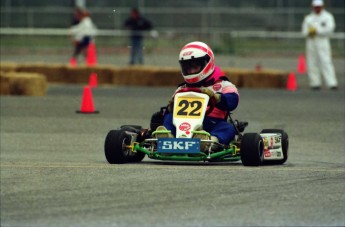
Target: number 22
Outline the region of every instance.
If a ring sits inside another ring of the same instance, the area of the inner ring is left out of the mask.
[[[200,116],[201,114],[199,110],[201,109],[202,105],[203,104],[199,101],[195,101],[189,102],[186,100],[181,100],[178,105],[179,107],[183,107],[177,112],[177,115],[190,116]],[[192,109],[189,113],[186,111],[190,106]]]

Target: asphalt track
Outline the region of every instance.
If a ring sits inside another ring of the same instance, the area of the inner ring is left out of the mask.
[[[345,226],[345,149],[344,90],[332,91],[325,89],[317,92],[304,89],[293,92],[278,90],[240,89],[241,98],[240,105],[234,115],[237,119],[250,121],[246,132],[258,132],[264,128],[282,128],[290,135],[290,157],[284,166],[243,167],[241,162],[229,163],[186,163],[154,161],[146,158],[139,164],[110,165],[104,159],[103,144],[107,132],[123,124],[136,124],[148,127],[151,114],[167,102],[174,88],[126,87],[101,87],[93,89],[93,97],[96,108],[101,113],[88,115],[75,113],[80,107],[83,86],[50,85],[47,96],[41,97],[1,96],[1,226],[180,226]]]

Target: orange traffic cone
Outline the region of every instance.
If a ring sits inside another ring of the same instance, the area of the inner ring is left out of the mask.
[[[70,66],[74,66],[72,67],[77,66],[77,59],[72,57],[70,60]]]
[[[305,74],[307,70],[305,55],[304,54],[300,54],[298,58],[297,72],[300,74]]]
[[[96,51],[95,43],[94,42],[90,42],[90,44],[88,46],[87,50],[86,63],[88,66],[92,66],[96,64],[97,64],[97,60]]]
[[[293,91],[297,90],[297,82],[296,77],[294,73],[290,72],[288,76],[286,87],[287,90],[289,91]]]
[[[93,99],[91,90],[90,86],[85,86],[83,92],[83,94],[81,106],[80,110],[76,111],[78,113],[83,113],[88,114],[99,113],[99,111],[96,111],[94,107]]]
[[[262,70],[262,66],[260,62],[255,65],[255,70],[256,72],[260,72]]]
[[[98,85],[98,77],[96,73],[91,73],[89,79],[89,85],[91,88],[99,86]]]

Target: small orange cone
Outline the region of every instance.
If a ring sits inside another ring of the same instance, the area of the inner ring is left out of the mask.
[[[88,46],[87,50],[86,63],[88,66],[92,66],[97,64],[97,60],[96,51],[95,43],[94,42],[90,42],[90,44]]]
[[[80,110],[76,111],[78,113],[82,113],[89,114],[98,113],[100,112],[95,110],[93,100],[91,88],[90,86],[85,86],[83,92],[83,94],[81,106]]]
[[[91,73],[90,77],[89,78],[89,85],[92,89],[93,88],[98,86],[98,77],[96,73]]]
[[[74,66],[72,67],[77,66],[77,59],[75,58],[71,58],[70,61],[70,66]]]
[[[289,91],[293,91],[297,90],[297,82],[296,77],[294,73],[290,72],[288,76],[286,87],[287,90]]]
[[[305,74],[307,70],[305,55],[304,54],[300,54],[298,58],[297,72],[300,74]]]
[[[260,62],[256,64],[255,69],[256,72],[260,72],[262,70],[262,66]]]

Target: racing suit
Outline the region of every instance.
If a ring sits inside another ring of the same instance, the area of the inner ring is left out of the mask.
[[[213,136],[217,137],[220,143],[225,144],[229,144],[234,138],[236,134],[236,131],[233,124],[227,122],[227,116],[229,112],[235,110],[238,105],[239,101],[239,94],[237,89],[235,85],[230,82],[224,75],[220,69],[217,65],[212,75],[199,84],[198,88],[207,88],[216,93],[221,94],[220,102],[216,104],[212,112],[205,116],[203,123],[203,130],[207,131]],[[173,123],[173,113],[167,113],[164,117],[164,125],[167,129],[171,131],[173,135],[176,135],[176,129]],[[176,95],[176,92],[183,88],[190,87],[196,87],[186,83],[179,86],[175,92]]]
[[[333,32],[335,28],[335,23],[334,18],[331,13],[323,9],[318,15],[314,11],[305,17],[302,26],[302,33],[306,38],[306,53],[308,69],[309,83],[311,87],[315,87],[317,88],[321,86],[321,78],[320,73],[322,74],[328,87],[337,87],[338,84],[333,65],[331,57],[331,48],[329,38]],[[315,29],[315,34],[310,33],[310,29]]]

